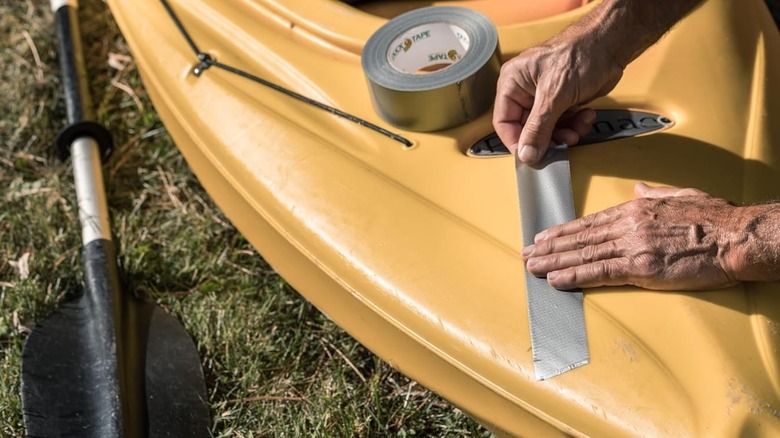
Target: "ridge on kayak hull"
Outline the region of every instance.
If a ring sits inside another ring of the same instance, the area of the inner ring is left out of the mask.
[[[660,292],[621,287],[585,291],[585,319],[592,363],[547,381],[535,382],[530,345],[514,164],[510,156],[482,159],[467,156],[468,148],[491,132],[490,113],[452,130],[420,134],[390,127],[374,113],[359,58],[363,43],[387,18],[344,3],[322,0],[169,1],[200,48],[216,59],[394,131],[413,141],[410,147],[230,73],[212,67],[197,78],[191,71],[199,63],[158,0],[109,0],[109,4],[131,48],[145,85],[165,125],[206,189],[235,225],[293,287],[376,354],[494,430],[515,435],[684,436],[780,434],[779,284],[744,283],[725,290],[694,293]],[[570,149],[574,204],[579,217],[632,199],[635,181],[693,187],[739,203],[777,198],[780,181],[780,154],[771,148],[780,141],[780,124],[770,122],[780,111],[780,66],[780,38],[761,0],[708,0],[627,68],[618,88],[592,105],[605,109],[633,109],[668,116],[674,124],[660,132]],[[589,10],[576,1],[571,8],[497,26],[504,59],[551,36]]]

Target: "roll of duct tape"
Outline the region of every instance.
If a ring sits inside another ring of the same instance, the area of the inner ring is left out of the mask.
[[[493,104],[500,67],[500,58],[496,28],[488,18],[473,10],[456,7],[425,7],[397,16],[378,29],[367,41],[362,54],[362,66],[368,81],[374,107],[378,114],[388,122],[398,127],[415,131],[435,131],[457,126],[478,117]]]

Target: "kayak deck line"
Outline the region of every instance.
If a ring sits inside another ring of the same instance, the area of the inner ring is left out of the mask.
[[[414,143],[410,140],[375,124],[339,109],[315,100],[293,91],[248,72],[218,61],[205,52],[201,51],[167,0],[160,0],[171,19],[200,62],[193,70],[193,74],[198,77],[209,68],[213,66],[237,75],[275,90],[288,96],[323,110],[381,134],[403,144],[407,148],[412,147]]]

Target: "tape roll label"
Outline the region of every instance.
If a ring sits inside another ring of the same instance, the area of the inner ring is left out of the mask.
[[[387,53],[388,63],[399,72],[409,74],[422,74],[446,68],[464,57],[470,46],[470,38],[465,30],[456,24],[440,22],[436,23],[428,23],[410,28],[399,36],[391,43]]]
[[[451,128],[475,119],[489,109],[494,100],[496,84],[500,69],[500,54],[498,50],[498,36],[495,27],[487,17],[471,9],[448,6],[431,6],[410,11],[394,18],[383,25],[367,40],[361,58],[361,63],[368,82],[373,106],[381,117],[395,126],[414,131],[427,132]]]

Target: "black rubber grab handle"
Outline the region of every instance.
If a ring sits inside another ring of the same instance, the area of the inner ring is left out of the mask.
[[[65,92],[65,100],[68,124],[59,134],[55,141],[59,158],[65,160],[69,159],[71,143],[78,138],[86,136],[95,139],[100,149],[100,156],[105,162],[113,148],[113,140],[111,134],[106,128],[95,121],[88,85],[87,75],[77,18],[77,9],[67,5],[55,10],[55,32],[58,42],[63,85]]]

